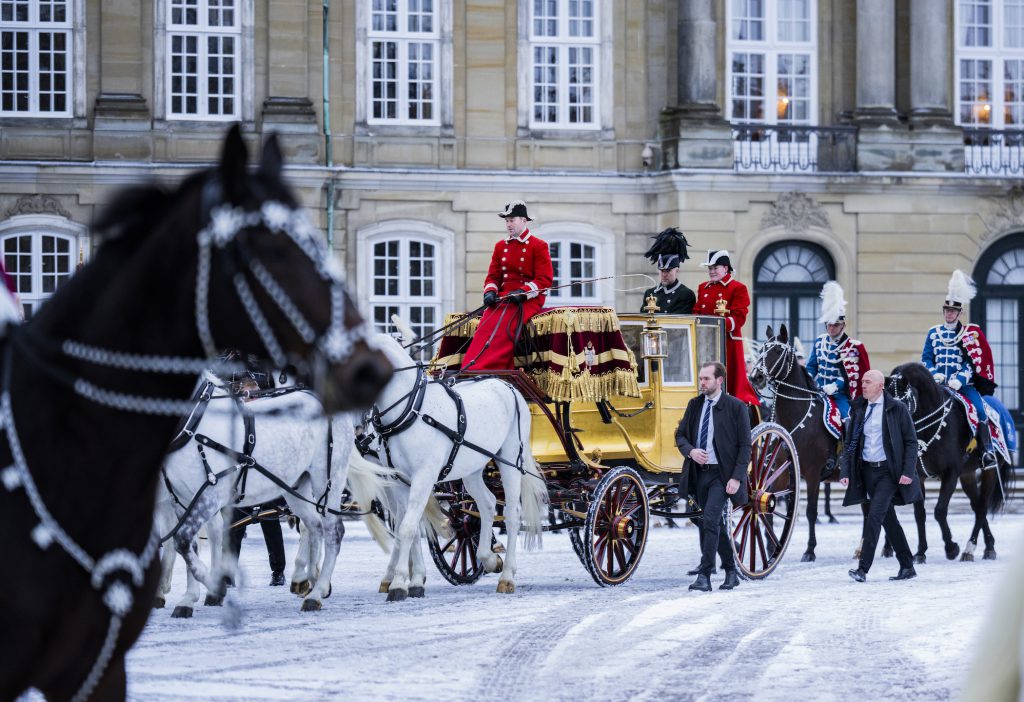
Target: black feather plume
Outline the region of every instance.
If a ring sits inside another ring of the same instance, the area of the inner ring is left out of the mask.
[[[653,243],[644,255],[652,264],[657,264],[659,257],[675,255],[679,257],[679,263],[689,258],[687,250],[688,243],[684,235],[676,227],[670,227],[657,234]]]

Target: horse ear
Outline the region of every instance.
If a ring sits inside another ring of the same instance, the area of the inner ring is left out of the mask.
[[[279,179],[282,169],[283,163],[283,159],[280,148],[278,137],[276,133],[272,133],[268,138],[264,144],[259,170],[259,174],[269,179]]]
[[[247,173],[248,151],[242,136],[240,126],[236,123],[228,130],[223,147],[219,164],[219,171],[221,183],[225,197],[229,202],[238,203],[243,199]]]
[[[780,327],[778,338],[779,341],[783,343],[788,343],[789,338],[788,335],[788,331],[786,326],[783,322]]]
[[[768,339],[772,339],[774,335],[773,331],[773,327],[771,325],[767,325],[766,330],[766,334],[765,338]]]

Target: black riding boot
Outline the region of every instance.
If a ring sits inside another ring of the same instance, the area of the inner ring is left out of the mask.
[[[983,470],[987,470],[997,468],[998,464],[995,452],[993,446],[989,424],[987,421],[978,423],[977,434],[980,445],[982,449],[981,462],[981,466]]]

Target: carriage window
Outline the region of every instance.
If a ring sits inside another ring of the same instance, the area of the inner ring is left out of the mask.
[[[397,313],[418,336],[426,334],[440,326],[442,312],[438,265],[439,252],[437,244],[413,238],[395,238],[382,241],[378,240],[372,245],[373,269],[370,296],[372,316],[376,330],[382,332],[394,332],[391,316]],[[420,353],[420,359],[429,360],[434,353],[431,346]]]
[[[696,343],[697,363],[702,364],[714,361],[725,363],[725,353],[723,347],[724,321],[718,321],[714,323],[699,323],[696,327]]]
[[[0,116],[19,116],[72,117],[72,46],[73,40],[72,3],[61,0],[8,0],[0,4],[0,110]]]
[[[21,232],[3,237],[2,241],[4,266],[23,306],[25,319],[29,319],[42,303],[52,295],[73,273],[77,245],[72,237],[58,234]]]
[[[563,240],[548,242],[554,271],[553,288],[548,295],[549,305],[582,304],[600,304],[597,293],[597,286],[593,279],[597,277],[597,248],[593,245],[578,241]]]
[[[643,350],[641,334],[643,327],[642,323],[621,322],[620,325],[623,339],[626,344],[633,353],[637,363],[637,375],[638,383],[642,386],[646,385],[646,363],[643,356]]]
[[[831,257],[822,247],[801,240],[775,243],[759,253],[755,261],[754,308],[752,338],[764,342],[766,327],[771,325],[775,333],[784,322],[791,336],[796,335],[806,344],[825,330],[817,321],[820,314],[820,292],[823,284],[835,276],[835,269]]]
[[[211,120],[236,119],[240,117],[242,46],[241,0],[166,0],[166,86],[167,116],[171,119],[198,119]]]
[[[667,356],[664,360],[664,384],[669,385],[692,385],[694,381],[693,356],[691,346],[690,327],[664,327],[667,334]]]

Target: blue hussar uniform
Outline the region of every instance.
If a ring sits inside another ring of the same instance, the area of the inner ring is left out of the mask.
[[[958,321],[951,328],[944,324],[937,325],[929,329],[922,352],[922,362],[934,376],[944,376],[943,382],[964,395],[974,406],[981,420],[985,419],[985,407],[975,382],[976,378],[973,361],[967,354],[966,346],[978,343],[974,334],[980,334],[980,329],[974,324],[964,325]],[[986,340],[984,347],[989,347]]]
[[[834,398],[844,420],[849,416],[850,402],[861,394],[861,378],[870,368],[869,358],[863,343],[843,333],[836,340],[826,333],[816,338],[806,368],[818,386]]]

